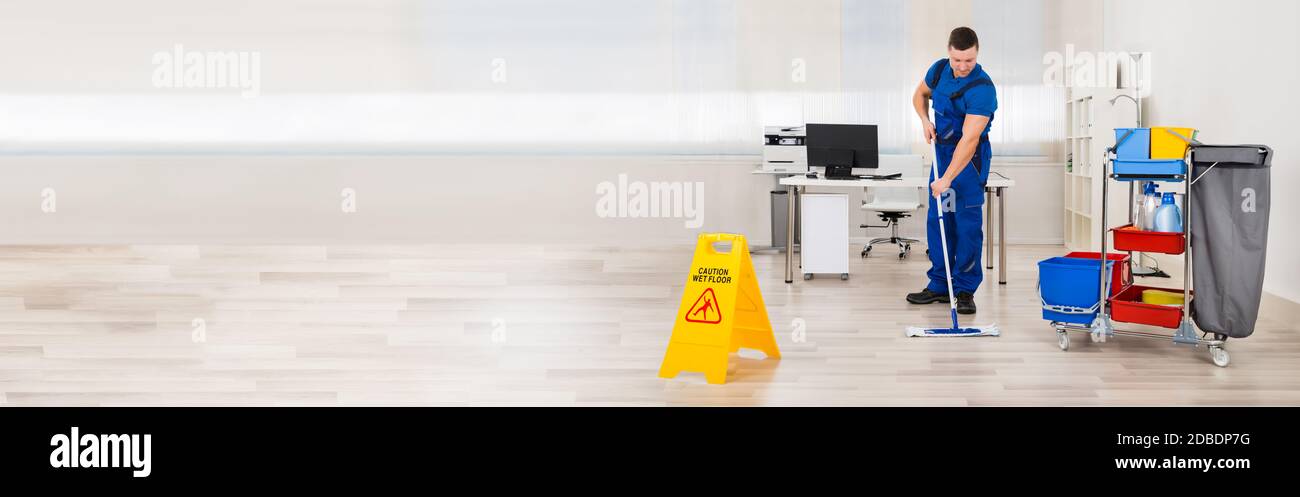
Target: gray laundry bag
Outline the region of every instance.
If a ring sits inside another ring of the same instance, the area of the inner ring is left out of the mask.
[[[1192,317],[1199,328],[1208,333],[1235,338],[1247,337],[1253,333],[1262,295],[1270,206],[1270,178],[1271,148],[1261,145],[1197,145],[1191,149],[1192,171],[1190,220],[1193,288]]]

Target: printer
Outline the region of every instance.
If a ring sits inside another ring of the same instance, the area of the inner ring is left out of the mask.
[[[764,126],[763,164],[762,168],[765,172],[788,173],[808,173],[807,151],[805,144],[806,134],[804,125],[798,126]]]

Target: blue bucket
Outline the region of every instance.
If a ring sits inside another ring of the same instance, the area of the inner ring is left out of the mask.
[[[1049,321],[1084,325],[1090,325],[1099,311],[1100,279],[1101,264],[1099,260],[1062,257],[1053,257],[1039,262],[1039,289],[1044,319]],[[1107,280],[1109,282],[1114,261],[1106,261]]]
[[[1118,159],[1113,163],[1112,174],[1124,176],[1116,179],[1121,181],[1144,180],[1156,180],[1171,181],[1170,176],[1181,175],[1185,176],[1187,171],[1186,163],[1181,159],[1158,159],[1130,160]]]
[[[1145,160],[1150,158],[1150,150],[1151,130],[1148,128],[1115,128],[1116,149],[1117,159],[1122,160]]]

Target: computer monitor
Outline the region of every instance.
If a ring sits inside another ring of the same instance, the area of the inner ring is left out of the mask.
[[[836,169],[851,168],[878,168],[879,159],[878,144],[878,131],[876,125],[840,124],[810,124],[806,124],[806,137],[805,142],[809,167],[832,167]]]

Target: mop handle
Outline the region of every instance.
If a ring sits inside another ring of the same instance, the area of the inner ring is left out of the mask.
[[[945,270],[953,329],[959,328],[956,309],[956,296],[954,292],[946,240],[946,230],[944,224],[943,208],[941,195],[937,194],[934,196],[936,203],[935,213],[938,218],[940,235],[941,235],[941,244]],[[939,159],[937,137],[935,138],[934,149],[935,154],[932,163],[932,167],[933,181],[940,178],[937,165]]]

